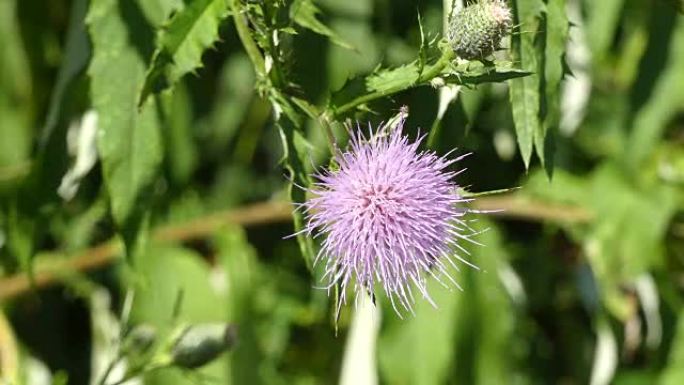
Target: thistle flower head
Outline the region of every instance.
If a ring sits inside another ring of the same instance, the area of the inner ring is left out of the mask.
[[[456,204],[464,201],[456,192],[457,187],[451,180],[458,173],[447,171],[448,167],[461,158],[450,160],[430,152],[422,152],[418,150],[422,137],[413,143],[402,133],[403,119],[388,133],[380,131],[366,139],[360,129],[351,135],[349,150],[335,154],[335,159],[339,167],[315,175],[316,183],[308,190],[312,197],[303,204],[307,222],[304,231],[325,237],[314,263],[325,262],[325,279],[329,288],[337,284],[341,287],[339,306],[346,301],[347,288],[352,287],[355,293],[365,291],[373,296],[376,284],[381,285],[395,310],[399,314],[397,303],[410,312],[415,301],[414,288],[434,306],[426,287],[427,276],[433,276],[446,287],[441,278],[445,277],[458,287],[447,271],[447,264],[457,267],[452,258],[464,261],[457,253],[466,251],[456,242],[460,239],[468,239],[467,226],[460,219],[467,211]]]
[[[512,21],[512,13],[504,0],[482,0],[470,5],[458,11],[450,20],[447,37],[454,51],[462,58],[470,60],[482,59],[492,54],[499,46],[503,38],[510,32]]]

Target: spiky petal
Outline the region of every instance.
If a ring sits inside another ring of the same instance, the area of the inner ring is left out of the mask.
[[[445,285],[441,278],[445,278],[458,287],[447,271],[449,265],[456,266],[452,258],[464,261],[459,255],[459,251],[466,252],[457,242],[468,238],[467,227],[460,219],[467,211],[457,206],[464,201],[457,193],[457,186],[451,180],[458,173],[447,171],[448,167],[461,158],[450,160],[430,152],[420,152],[418,148],[422,138],[412,143],[403,133],[403,120],[388,133],[383,130],[367,139],[360,130],[352,134],[349,150],[336,154],[335,160],[339,167],[314,175],[317,181],[309,191],[312,197],[303,204],[307,220],[305,232],[324,236],[315,264],[324,261],[328,288],[340,284],[340,305],[346,302],[347,287],[353,287],[355,294],[365,290],[373,296],[376,283],[381,285],[399,315],[396,302],[410,312],[415,301],[412,287],[417,288],[421,296],[434,305],[426,289],[427,276],[432,275]]]

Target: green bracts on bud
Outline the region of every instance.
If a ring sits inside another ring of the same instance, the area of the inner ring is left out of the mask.
[[[458,56],[468,60],[483,59],[492,54],[500,45],[502,39],[509,34],[512,23],[512,14],[506,3],[502,0],[482,0],[462,9],[452,16],[449,25],[447,36],[449,43]]]
[[[173,365],[184,368],[192,369],[202,366],[212,361],[225,351],[233,346],[236,340],[236,327],[233,325],[219,324],[201,324],[187,327],[180,335],[174,343],[171,351],[172,361]]]

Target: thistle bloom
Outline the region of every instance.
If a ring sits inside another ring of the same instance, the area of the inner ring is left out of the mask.
[[[353,285],[354,292],[367,291],[374,299],[374,287],[380,283],[398,315],[397,303],[410,312],[414,303],[413,286],[435,307],[426,287],[427,275],[434,276],[442,285],[447,286],[440,278],[444,277],[460,288],[447,271],[447,264],[458,269],[452,258],[468,263],[458,253],[466,252],[457,242],[468,237],[472,233],[461,219],[467,211],[457,205],[465,200],[457,194],[457,186],[451,180],[459,172],[449,172],[446,168],[464,156],[450,160],[431,152],[419,152],[418,148],[424,136],[412,143],[403,133],[403,118],[389,133],[381,131],[367,139],[360,130],[351,134],[349,151],[336,153],[335,160],[339,167],[316,174],[314,186],[308,190],[312,197],[303,204],[306,220],[305,233],[325,236],[314,263],[325,262],[324,278],[330,288],[338,283],[340,287],[339,306],[346,301],[346,289]]]

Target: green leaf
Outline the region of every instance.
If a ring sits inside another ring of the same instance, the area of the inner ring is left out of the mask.
[[[260,382],[260,374],[252,368],[255,363],[264,359],[259,348],[260,336],[259,332],[263,332],[255,321],[256,317],[255,310],[257,306],[254,299],[258,294],[259,282],[261,282],[260,267],[255,251],[251,248],[247,241],[243,229],[236,227],[229,227],[222,230],[214,237],[213,241],[218,252],[218,259],[225,273],[227,284],[228,320],[238,326],[240,342],[230,354],[230,374],[233,384],[254,384]]]
[[[297,24],[314,32],[327,37],[334,43],[345,48],[353,49],[353,46],[347,42],[334,31],[323,23],[317,17],[320,11],[312,0],[295,0],[290,9],[290,18]]]
[[[535,44],[535,39],[540,24],[541,0],[516,0],[514,9],[516,17],[515,24],[520,25],[520,31],[514,32],[511,38],[511,48],[514,62],[518,62],[521,70],[534,74],[520,79],[514,79],[509,82],[513,117],[519,146],[525,167],[529,168],[535,136],[544,129],[540,119],[540,86],[539,61]],[[543,149],[539,152],[543,153]]]
[[[428,290],[440,309],[434,309],[424,298],[419,298],[415,308],[416,315],[400,321],[390,306],[383,307],[387,325],[380,338],[378,349],[380,371],[387,383],[396,384],[407,384],[428,385],[445,383],[454,355],[453,344],[457,329],[463,325],[459,323],[458,311],[467,307],[468,299],[464,293],[452,290],[447,290],[432,278],[428,285]]]
[[[393,313],[391,306],[384,306],[385,319],[378,349],[379,367],[386,384],[424,384],[428,385],[449,383],[454,375],[459,377],[454,383],[471,384],[506,383],[515,362],[515,353],[508,348],[513,336],[515,321],[512,304],[499,277],[501,269],[510,269],[506,262],[507,256],[497,231],[488,224],[478,225],[478,229],[490,228],[476,240],[488,246],[471,248],[473,256],[468,258],[477,262],[482,270],[475,270],[464,266],[460,272],[449,270],[453,277],[462,286],[463,290],[447,290],[434,279],[430,280],[428,289],[438,308],[433,308],[425,299],[416,297],[415,315],[401,321]]]
[[[395,94],[418,86],[433,85],[433,81],[441,79],[444,83],[462,85],[474,85],[491,82],[499,82],[529,75],[530,72],[511,68],[510,62],[496,62],[492,65],[484,65],[480,63],[469,63],[465,65],[452,68],[451,63],[452,53],[444,53],[434,64],[426,66],[422,64],[420,59],[393,69],[377,69],[372,73],[364,77],[356,77],[348,80],[342,88],[332,93],[329,102],[329,107],[334,111],[343,113],[352,108],[367,108],[366,103],[377,99]]]
[[[506,63],[496,63],[496,67],[479,67],[474,62],[468,66],[473,67],[461,72],[451,72],[443,78],[447,84],[473,86],[486,83],[497,83],[532,75],[532,72],[525,71],[507,66]]]
[[[145,77],[145,81],[138,104],[142,105],[151,93],[157,93],[172,86],[183,76],[201,67],[202,54],[219,39],[219,26],[228,14],[228,8],[225,0],[194,0],[187,6],[173,15],[166,26],[160,32],[151,65]]]
[[[222,293],[210,284],[209,277],[211,272],[209,266],[202,260],[202,256],[190,250],[169,246],[156,245],[151,247],[137,262],[140,274],[146,278],[134,281],[136,290],[134,304],[130,318],[135,322],[145,321],[159,327],[168,327],[177,299],[178,293],[182,291],[183,300],[177,320],[183,322],[212,322],[228,319],[228,309],[222,306],[216,307],[217,303],[224,299]]]
[[[668,362],[661,375],[658,384],[663,385],[676,385],[684,382],[684,310],[680,310],[677,319],[675,334],[668,356]]]
[[[23,175],[15,170],[22,168],[27,168],[31,150],[32,131],[31,126],[31,96],[32,82],[29,63],[21,38],[19,20],[16,1],[2,1],[0,5],[0,44],[3,48],[2,58],[0,65],[0,188],[5,181],[12,181],[14,175]]]
[[[65,96],[72,88],[77,77],[84,68],[89,56],[88,40],[83,21],[86,9],[86,1],[76,1],[71,5],[64,57],[59,70],[51,98],[47,118],[33,159],[29,162],[34,134],[31,124],[34,101],[31,94],[32,85],[30,76],[31,66],[25,60],[19,30],[12,30],[17,26],[10,22],[6,23],[1,22],[0,45],[6,47],[7,59],[1,65],[0,74],[0,128],[0,171],[1,176],[3,168],[11,177],[9,185],[15,195],[6,201],[9,207],[7,217],[8,227],[7,248],[1,252],[12,255],[4,261],[13,259],[31,274],[34,247],[41,242],[49,220],[55,211],[56,203],[62,200],[55,193],[68,164],[65,139],[67,124],[58,124],[61,112],[69,98]],[[13,2],[3,2],[1,6],[6,7],[0,14],[10,16],[14,15]],[[9,169],[3,167],[7,160],[11,161]]]
[[[670,186],[658,184],[636,188],[617,165],[608,163],[597,169],[591,177],[592,181],[587,191],[590,206],[596,214],[590,234],[583,240],[586,255],[601,286],[603,301],[614,316],[624,320],[629,316],[629,299],[620,288],[644,273],[663,266],[666,262],[664,245],[669,224],[677,209],[676,190]]]
[[[476,380],[469,383],[488,384],[508,383],[510,378],[522,374],[516,369],[525,356],[518,349],[510,349],[510,346],[518,346],[523,350],[530,347],[527,339],[520,330],[520,322],[516,316],[517,312],[525,303],[527,296],[524,286],[520,285],[520,277],[508,262],[510,258],[508,249],[503,242],[502,236],[493,222],[485,222],[474,228],[478,230],[487,230],[476,238],[485,247],[469,247],[472,251],[472,259],[481,269],[477,271],[468,268],[471,282],[470,288],[466,287],[462,295],[470,297],[464,307],[460,309],[460,318],[469,318],[467,327],[460,328],[458,337],[460,346],[454,359],[456,363],[469,360],[468,356],[472,355],[474,362],[473,373]],[[472,343],[473,353],[467,350],[468,343]]]
[[[228,292],[216,284],[216,277],[225,277],[224,269],[210,267],[199,254],[186,249],[168,246],[152,246],[136,260],[137,271],[144,279],[134,280],[128,284],[135,284],[135,295],[131,315],[132,324],[144,323],[154,326],[162,338],[170,333],[174,328],[173,319],[179,293],[182,293],[183,301],[180,305],[175,321],[185,324],[228,321],[228,308],[226,304]],[[145,384],[170,384],[189,385],[195,382],[175,370],[157,370],[145,376]],[[225,356],[200,369],[200,374],[216,378],[216,382],[227,383],[227,360]]]
[[[321,111],[315,106],[303,99],[296,97],[292,96],[290,98],[293,103],[303,112],[311,119],[317,119],[321,116]]]
[[[680,16],[676,21],[675,28],[669,44],[667,63],[664,71],[659,76],[652,92],[645,105],[635,114],[633,130],[628,140],[627,149],[624,153],[628,164],[635,168],[641,164],[653,150],[669,122],[681,111],[684,104],[684,94],[682,90],[684,86],[684,21]]]
[[[163,134],[165,146],[165,168],[172,182],[181,186],[187,184],[198,163],[198,155],[193,130],[191,104],[186,87],[181,83],[173,93],[165,93],[160,96],[161,104],[163,111]]]
[[[87,8],[87,1],[83,0],[73,2],[70,18],[70,24],[66,39],[66,54],[58,73],[56,83],[51,95],[49,108],[43,130],[41,134],[40,143],[41,148],[45,147],[50,137],[58,123],[61,112],[65,94],[69,86],[84,69],[90,58],[90,43],[85,29],[85,25],[84,21]]]
[[[19,197],[14,196],[31,169],[30,157],[33,131],[31,125],[32,110],[31,105],[31,96],[32,82],[28,59],[22,42],[16,1],[2,1],[0,5],[0,45],[4,48],[0,62],[0,210],[3,210],[3,229],[7,243],[0,250],[0,258],[3,266],[11,271],[18,263],[25,268],[29,268],[33,247],[31,234],[34,229],[31,218],[23,217],[18,203]],[[6,195],[11,196],[11,200],[6,198]]]
[[[145,215],[147,199],[162,160],[162,145],[157,104],[155,100],[149,99],[139,111],[136,105],[137,96],[145,76],[145,62],[139,49],[143,48],[146,41],[131,42],[129,36],[137,36],[141,40],[150,34],[146,23],[130,0],[126,0],[120,5],[116,0],[94,0],[91,4],[88,19],[93,45],[93,59],[88,71],[91,78],[91,92],[94,107],[98,114],[98,148],[102,163],[104,179],[111,201],[111,213],[125,240],[128,254],[132,255],[134,246]]]
[[[538,156],[542,159],[548,175],[551,176],[553,172],[553,161],[554,149],[553,143],[546,138],[553,138],[560,122],[560,90],[561,82],[565,73],[565,52],[568,36],[569,23],[566,12],[566,0],[547,0],[545,24],[544,61],[544,115],[543,128],[535,137],[535,145],[538,151]],[[544,146],[545,142],[551,142],[549,146]],[[543,135],[538,134],[543,131]]]
[[[283,157],[289,176],[290,182],[288,186],[288,193],[293,205],[293,218],[295,232],[299,232],[305,227],[305,220],[302,211],[294,209],[299,204],[305,202],[306,198],[306,191],[302,189],[310,186],[310,179],[301,156],[306,153],[300,149],[301,145],[305,140],[300,130],[302,122],[301,118],[292,105],[280,95],[276,93],[272,102],[275,105],[281,108],[283,112],[278,116],[277,123],[280,133],[283,151]],[[310,237],[303,234],[298,234],[297,239],[299,246],[308,268],[312,269],[315,255],[313,242]]]
[[[412,63],[391,69],[385,69],[377,71],[366,78],[366,87],[368,91],[374,92],[387,93],[396,88],[400,88],[414,84],[419,80],[422,68],[418,60]]]
[[[159,28],[167,19],[169,15],[183,7],[183,2],[187,3],[190,1],[180,0],[135,0],[141,12],[149,23],[155,28]]]
[[[586,34],[589,38],[587,42],[592,50],[595,62],[600,62],[607,55],[613,41],[616,32],[620,24],[621,13],[623,12],[625,0],[604,0],[602,1],[592,1],[587,3],[588,11],[588,19],[586,29]]]
[[[216,94],[212,101],[211,112],[204,120],[200,121],[198,130],[202,139],[203,152],[205,156],[223,157],[229,144],[237,134],[239,128],[246,120],[249,115],[250,105],[253,101],[255,92],[254,87],[255,77],[253,68],[246,54],[236,53],[228,58],[220,71],[217,84]]]

